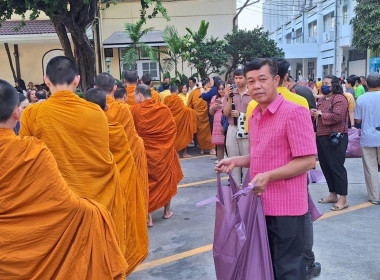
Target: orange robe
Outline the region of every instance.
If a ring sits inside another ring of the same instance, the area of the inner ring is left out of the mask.
[[[0,279],[76,279],[80,280],[95,279],[125,279],[124,274],[128,266],[118,245],[118,239],[112,219],[105,207],[93,201],[77,197],[70,189],[58,169],[57,164],[52,154],[43,142],[33,137],[18,138],[11,129],[0,129],[0,267]]]
[[[107,117],[98,105],[79,98],[76,94],[69,91],[57,91],[48,100],[27,107],[23,113],[21,119],[20,136],[33,136],[43,141],[54,155],[61,173],[71,189],[80,197],[90,198],[106,206],[113,218],[121,241],[120,245],[123,253],[125,252],[125,226],[126,220],[124,190],[121,183],[120,174],[109,148],[109,133]]]
[[[160,102],[160,96],[158,92],[152,88],[150,88],[151,92],[151,95],[152,99],[157,101]]]
[[[146,205],[146,201],[139,189],[138,173],[130,147],[123,127],[118,123],[109,123],[110,144],[110,148],[120,172],[122,183],[124,187],[126,203],[127,222],[126,229],[126,252],[125,257],[129,265],[127,272],[127,276],[148,256],[148,247],[149,243],[147,226]]]
[[[182,170],[179,161],[178,155],[174,147],[174,143],[177,132],[174,119],[168,107],[152,99],[148,99],[143,102],[132,107],[131,109],[137,132],[143,139],[148,161],[149,195],[149,213],[150,213],[166,205],[177,192],[177,184],[182,180],[183,176]]]
[[[207,102],[199,97],[201,93],[199,88],[192,90],[188,99],[188,106],[196,111],[197,117],[197,139],[201,149],[204,150],[209,150],[215,148],[211,143],[211,134],[209,122]]]
[[[127,95],[127,103],[132,106],[136,104],[134,97],[136,86],[137,85],[131,85],[126,87]]]
[[[180,151],[187,147],[192,140],[197,128],[197,117],[196,112],[192,109],[185,106],[182,99],[177,95],[173,94],[170,96],[166,97],[164,101],[165,105],[167,105],[171,112],[174,118],[176,125],[177,129],[177,133],[174,145],[177,151]]]
[[[107,96],[107,100],[108,110],[105,112],[110,122],[117,122],[122,125],[126,134],[129,145],[133,154],[134,159],[138,174],[141,197],[145,202],[145,213],[147,217],[148,211],[148,203],[149,195],[147,162],[144,144],[142,138],[137,134],[130,109],[130,106],[124,102],[120,100],[115,100],[112,96]]]

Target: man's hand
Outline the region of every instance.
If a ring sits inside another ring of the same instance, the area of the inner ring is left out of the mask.
[[[236,110],[232,110],[231,112],[231,116],[234,117],[239,117],[239,112]]]
[[[228,159],[224,159],[219,162],[218,163],[215,167],[215,170],[220,173],[228,173],[234,169],[235,165],[235,164],[232,158],[226,158]]]
[[[259,196],[261,196],[264,191],[265,191],[270,180],[270,176],[269,176],[268,172],[264,172],[266,173],[261,173],[257,174],[251,182],[250,184],[256,184],[254,189],[252,190]]]

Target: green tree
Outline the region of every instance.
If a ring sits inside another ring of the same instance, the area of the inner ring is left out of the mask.
[[[141,51],[145,56],[149,56],[151,60],[157,61],[157,53],[154,48],[142,42],[141,43],[141,38],[149,32],[153,30],[153,28],[142,29],[143,24],[145,23],[145,19],[141,19],[134,24],[130,23],[125,24],[125,30],[132,42],[130,46],[126,48],[123,54],[123,63],[125,67],[125,70],[132,70],[136,69],[136,63],[139,57],[139,51]]]
[[[94,23],[98,9],[108,8],[113,3],[118,2],[114,0],[101,0],[102,6],[98,6],[98,0],[67,0],[69,1],[53,0],[49,1],[45,0],[0,0],[0,22],[11,18],[12,14],[22,15],[25,19],[25,12],[31,11],[29,18],[31,20],[37,19],[40,13],[43,12],[51,19],[66,56],[74,58],[79,68],[81,79],[81,85],[82,89],[93,83],[95,75],[95,52],[86,34],[86,30]],[[162,6],[161,0],[141,0],[141,6],[140,17],[144,19],[155,17],[160,11],[167,19],[166,9]],[[71,35],[73,50],[71,47],[70,41],[67,34],[67,30]],[[151,5],[154,9],[149,9],[150,13],[148,15],[147,10]]]
[[[182,36],[179,35],[177,29],[173,26],[167,26],[163,32],[162,36],[167,48],[167,49],[160,52],[167,56],[163,60],[162,67],[162,71],[164,72],[172,70],[174,66],[175,73],[179,72],[178,71],[178,64],[180,60],[182,64],[182,73],[183,71],[183,65],[187,58],[187,44],[189,37],[188,35]]]
[[[239,64],[243,64],[256,58],[265,57],[283,57],[284,53],[282,49],[278,47],[275,41],[269,38],[269,32],[264,32],[262,27],[252,30],[234,30],[231,34],[227,34],[224,38],[226,42],[224,50],[230,57],[229,61],[225,64],[226,70],[226,78],[236,69]]]
[[[350,21],[353,26],[353,38],[352,42],[355,47],[361,50],[365,50],[370,49],[375,52],[380,50],[380,37],[377,35],[380,34],[380,6],[378,0],[356,0],[357,4],[355,8],[355,17]]]
[[[188,61],[196,68],[198,73],[202,79],[214,73],[221,74],[223,65],[228,59],[228,55],[224,51],[225,44],[224,40],[220,40],[217,38],[212,37],[206,39],[209,23],[202,20],[199,28],[197,31],[193,31],[186,27],[186,29],[190,36],[190,39],[187,45],[188,49]]]

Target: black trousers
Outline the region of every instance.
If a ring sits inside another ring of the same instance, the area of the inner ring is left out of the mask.
[[[344,166],[345,160],[345,155],[348,143],[348,135],[344,134],[342,141],[336,146],[332,146],[330,143],[329,136],[317,136],[317,140],[318,158],[330,192],[339,194],[340,195],[347,195],[348,183],[347,172]]]
[[[275,280],[306,280],[305,257],[305,236],[305,215],[301,216],[266,216],[267,227],[269,244],[270,248]]]

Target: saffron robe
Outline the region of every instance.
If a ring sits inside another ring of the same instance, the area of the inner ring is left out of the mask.
[[[200,97],[201,93],[199,88],[192,90],[189,95],[188,100],[188,107],[194,109],[197,115],[197,139],[201,149],[204,150],[208,150],[213,149],[214,145],[211,144],[211,134],[208,113],[208,107],[207,102]]]
[[[131,85],[126,87],[127,95],[127,104],[131,105],[131,106],[136,104],[134,97],[136,86],[137,85]]]
[[[126,252],[125,257],[129,265],[126,275],[128,275],[148,256],[148,247],[149,243],[147,226],[146,203],[145,194],[140,191],[138,172],[123,126],[115,122],[113,123],[109,123],[110,149],[114,157],[116,163],[120,171],[121,179],[125,194],[127,219],[126,222]]]
[[[71,189],[80,197],[90,198],[104,205],[110,211],[119,235],[121,250],[125,253],[125,226],[126,220],[124,190],[121,183],[120,174],[109,148],[109,133],[107,117],[98,105],[82,99],[72,92],[68,91],[57,91],[48,100],[27,107],[22,114],[21,121],[20,136],[33,136],[43,141],[48,147],[56,159],[59,170]]]
[[[150,88],[151,92],[151,97],[152,99],[157,101],[160,102],[160,96],[158,92],[152,88]]]
[[[80,198],[71,191],[58,169],[57,164],[52,154],[43,142],[33,137],[18,138],[11,129],[0,128],[0,253],[0,279],[76,279],[80,280],[95,279],[125,279],[124,274],[128,266],[120,250],[114,224],[110,215],[104,206],[91,200]]]
[[[189,145],[193,138],[194,133],[196,133],[197,127],[197,117],[196,112],[192,109],[185,106],[182,99],[177,95],[173,94],[165,98],[165,105],[167,105],[171,112],[175,121],[177,129],[177,133],[175,141],[174,146],[177,151],[181,151]]]
[[[146,217],[148,214],[148,205],[149,195],[147,162],[144,144],[142,138],[137,134],[130,109],[130,106],[124,102],[120,100],[115,100],[112,96],[107,96],[107,101],[108,109],[106,112],[107,117],[110,122],[116,122],[122,125],[126,134],[129,145],[133,154],[134,159],[138,174],[138,181],[140,188],[141,197],[145,202],[145,211]]]
[[[131,109],[137,132],[143,138],[148,162],[149,196],[149,213],[150,213],[166,205],[177,192],[177,184],[182,180],[183,176],[182,170],[179,161],[178,155],[174,147],[177,131],[174,119],[168,107],[152,99],[148,99],[143,102],[135,105]]]

